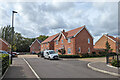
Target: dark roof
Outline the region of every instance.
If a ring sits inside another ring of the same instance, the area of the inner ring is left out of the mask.
[[[38,39],[36,39],[41,43],[43,41]]]

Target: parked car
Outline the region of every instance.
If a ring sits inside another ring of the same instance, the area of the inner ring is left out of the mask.
[[[58,53],[54,53],[56,52],[53,50],[45,50],[44,53],[44,58],[47,59],[59,59]]]
[[[9,54],[9,57],[11,57],[11,53],[10,55],[8,52],[1,50],[0,51],[0,55],[1,53],[4,54]]]
[[[17,52],[12,52],[12,57],[17,57],[18,56]]]

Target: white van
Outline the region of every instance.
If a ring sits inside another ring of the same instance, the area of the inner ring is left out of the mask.
[[[54,53],[56,52],[53,50],[45,50],[44,53],[44,58],[47,59],[59,59],[58,53]]]

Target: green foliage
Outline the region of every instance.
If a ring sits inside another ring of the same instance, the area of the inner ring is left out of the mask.
[[[80,56],[78,55],[59,55],[60,58],[80,58]]]
[[[31,47],[29,47],[36,38],[32,38],[26,38],[21,35],[21,33],[14,32],[14,37],[13,42],[14,40],[13,45],[13,51],[20,52],[29,52],[30,48]],[[9,26],[11,25],[6,25],[8,26],[3,26],[5,27],[1,28],[2,32],[2,38],[8,42],[10,45],[12,42],[12,36],[11,38],[12,34],[12,27]],[[48,39],[48,36],[42,35],[41,35],[38,37],[37,38],[38,39],[42,41],[46,39],[47,37]]]
[[[106,41],[106,47],[105,51],[108,52],[110,49],[111,51],[111,49],[110,45],[108,41]]]
[[[114,59],[111,63],[112,66],[118,67],[118,65],[120,68],[120,62],[119,60],[119,66],[118,63],[116,59]]]
[[[61,49],[57,51],[60,52],[62,55],[66,53],[66,50],[65,49]]]
[[[8,67],[9,65],[9,55],[7,54],[0,54],[0,57],[2,61],[2,76]]]
[[[43,41],[49,37],[50,36],[41,35],[38,37],[36,38],[40,40]]]

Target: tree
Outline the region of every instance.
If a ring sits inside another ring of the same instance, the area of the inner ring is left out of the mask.
[[[105,48],[106,52],[109,52],[111,49],[110,45],[108,41],[106,41],[106,50]]]
[[[36,38],[40,40],[43,41],[49,37],[50,36],[41,35],[38,37]]]

